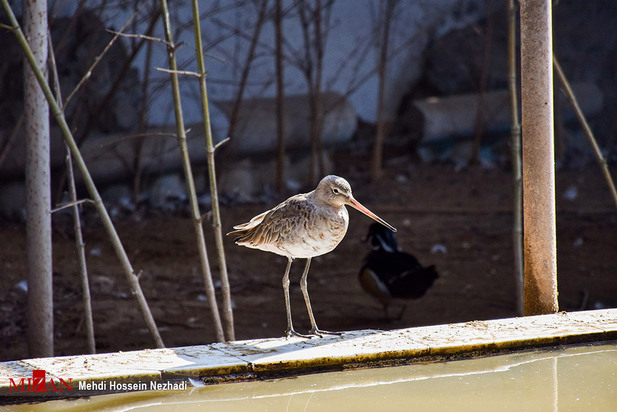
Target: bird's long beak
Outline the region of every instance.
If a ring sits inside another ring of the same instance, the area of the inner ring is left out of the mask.
[[[348,204],[357,210],[381,224],[389,229],[394,233],[398,230],[385,221],[358,202],[354,197],[350,195],[348,199]]]

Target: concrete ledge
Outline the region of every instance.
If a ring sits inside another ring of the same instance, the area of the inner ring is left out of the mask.
[[[137,351],[21,360],[0,363],[0,394],[24,397],[35,395],[60,396],[91,395],[113,392],[120,385],[99,389],[93,385],[112,381],[123,384],[153,382],[186,382],[189,378],[200,379],[207,383],[263,378],[321,370],[381,364],[440,360],[445,358],[471,356],[503,351],[582,342],[591,342],[617,339],[617,309],[608,309],[537,316],[420,327],[389,331],[367,330],[346,332],[341,336],[308,339],[296,338],[282,338],[260,339],[165,349],[150,349]],[[17,393],[14,386],[23,378],[26,386],[34,370],[45,370],[47,380],[71,380],[72,391],[68,392],[34,393]],[[80,381],[85,389],[88,382],[94,389],[77,390]],[[133,385],[130,389],[145,389]],[[119,390],[127,390],[126,384]]]

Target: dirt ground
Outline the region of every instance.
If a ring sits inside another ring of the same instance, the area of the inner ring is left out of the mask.
[[[309,276],[309,288],[318,325],[327,331],[372,328],[386,329],[516,316],[511,227],[511,176],[507,170],[468,168],[457,172],[453,166],[417,164],[401,160],[390,162],[382,180],[368,185],[366,175],[342,161],[334,172],[350,179],[355,197],[398,229],[397,238],[402,249],[413,254],[425,265],[435,264],[441,277],[421,300],[410,301],[401,321],[387,321],[379,304],[361,290],[356,276],[369,247],[361,241],[371,221],[355,211],[350,211],[350,228],[343,242],[330,254],[314,259]],[[186,215],[155,211],[116,220],[117,228],[136,271],[142,271],[141,284],[167,347],[210,343],[215,340],[209,307],[206,301],[192,227]],[[557,177],[558,273],[560,308],[567,311],[617,306],[617,214],[598,166],[592,165],[583,171],[559,171]],[[113,251],[99,222],[92,216],[86,220],[85,238],[91,284],[97,352],[122,351],[154,347]],[[286,261],[273,254],[236,246],[229,237],[224,239],[234,306],[236,339],[282,336],[286,325],[281,279]],[[20,224],[0,220],[0,361],[28,357],[25,327],[25,293],[15,286],[25,278],[25,228]],[[70,224],[59,224],[54,231],[55,354],[62,355],[85,353],[86,347],[82,300]],[[297,261],[292,268],[292,310],[297,331],[308,331],[309,323],[298,283],[304,261]],[[278,203],[222,207],[223,226],[226,230]],[[219,279],[211,232],[206,233],[214,278]],[[577,197],[570,201],[563,196],[576,188]]]

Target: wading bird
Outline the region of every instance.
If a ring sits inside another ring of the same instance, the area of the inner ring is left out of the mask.
[[[236,226],[228,235],[236,236],[235,244],[270,252],[287,257],[288,261],[282,282],[286,307],[287,323],[286,336],[311,337],[296,332],[293,327],[290,304],[289,289],[289,276],[291,265],[294,259],[301,258],[307,259],[300,285],[308,312],[311,325],[310,334],[320,336],[324,334],[339,334],[318,329],[312,310],[307,287],[307,276],[312,258],[330,252],[340,243],[347,231],[349,218],[345,205],[349,205],[393,231],[397,230],[354,199],[350,185],[345,179],[331,174],[322,179],[314,191],[293,196],[273,208],[254,217],[249,222]]]

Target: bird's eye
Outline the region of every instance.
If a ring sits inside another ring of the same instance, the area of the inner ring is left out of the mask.
[[[340,194],[340,192],[338,188],[333,188],[332,190],[335,195],[336,193],[336,195]]]

